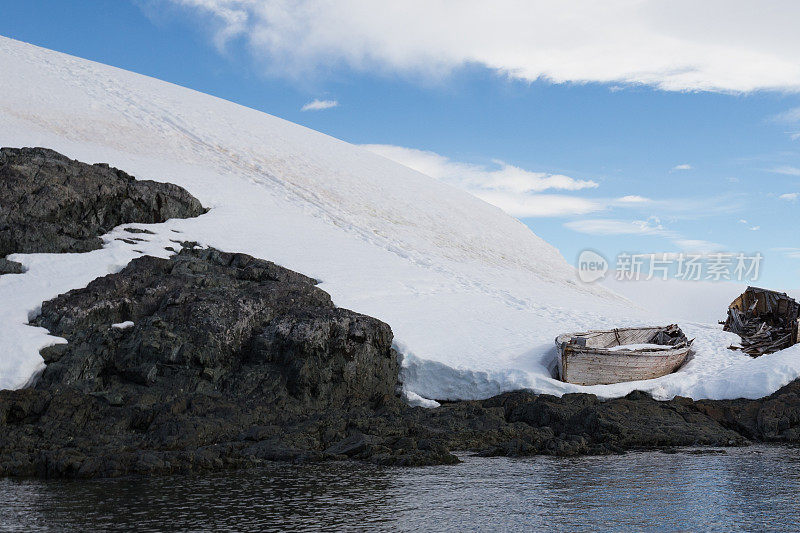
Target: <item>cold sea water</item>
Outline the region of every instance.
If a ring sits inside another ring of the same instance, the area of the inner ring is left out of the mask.
[[[0,480],[0,531],[65,531],[130,530],[144,531],[211,530],[289,531],[293,530],[464,531],[502,530],[510,531],[800,531],[800,448],[758,446],[738,449],[682,450],[676,453],[644,452],[613,456],[565,459],[544,457],[522,459],[463,457],[464,462],[456,466],[413,468],[385,468],[353,463],[293,465],[278,464],[252,470],[198,475],[82,481]]]

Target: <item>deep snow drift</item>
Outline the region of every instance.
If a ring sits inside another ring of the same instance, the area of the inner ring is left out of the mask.
[[[620,396],[634,389],[648,390],[661,399],[677,395],[705,398],[760,397],[800,376],[800,347],[754,360],[725,349],[736,338],[716,325],[680,324],[689,337],[696,337],[696,357],[676,374],[651,381],[581,388],[551,379],[555,336],[561,332],[650,323],[654,317],[600,286],[583,286],[560,254],[520,222],[472,196],[362,149],[266,114],[167,83],[0,37],[0,146],[45,146],[87,163],[107,162],[139,178],[172,182],[187,189],[212,211],[197,218],[148,226],[150,242],[130,245],[106,235],[106,248],[84,254],[13,254],[29,271],[0,277],[0,387],[21,387],[41,364],[38,348],[58,340],[25,323],[43,301],[120,268],[142,253],[164,256],[176,229],[181,239],[264,258],[321,280],[336,304],[389,322],[404,358],[404,381],[410,398],[480,398],[523,386],[546,392],[589,391],[604,396]]]

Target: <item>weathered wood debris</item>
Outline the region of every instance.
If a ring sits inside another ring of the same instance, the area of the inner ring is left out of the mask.
[[[784,293],[749,286],[746,291],[730,304],[727,319],[724,323],[724,330],[738,334],[741,338],[741,350],[753,357],[757,357],[784,349],[800,342],[798,335],[798,327],[800,319],[800,304]]]

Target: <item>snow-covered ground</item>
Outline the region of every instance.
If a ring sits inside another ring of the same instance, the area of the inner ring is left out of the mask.
[[[272,116],[178,86],[0,37],[0,146],[46,146],[84,162],[107,162],[143,179],[166,181],[185,187],[212,211],[200,217],[150,226],[149,242],[130,244],[115,240],[121,228],[106,237],[106,248],[85,254],[35,254],[11,256],[29,267],[25,274],[0,276],[0,387],[21,387],[42,364],[37,350],[59,340],[25,324],[45,300],[123,267],[131,259],[143,253],[167,256],[171,239],[194,240],[202,244],[261,257],[319,279],[338,305],[380,318],[391,325],[403,357],[406,396],[421,404],[426,399],[480,398],[523,386],[551,394],[585,390],[608,398],[641,388],[664,398],[676,395],[716,398],[764,396],[800,375],[800,347],[754,360],[726,349],[736,338],[714,324],[681,323],[689,336],[695,338],[696,357],[677,374],[644,382],[588,387],[564,384],[550,377],[555,355],[553,339],[562,332],[669,321],[670,317],[656,316],[599,285],[582,285],[561,255],[517,220],[468,194],[360,148]]]

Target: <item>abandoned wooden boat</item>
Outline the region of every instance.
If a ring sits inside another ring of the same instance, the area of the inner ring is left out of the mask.
[[[689,356],[692,343],[676,324],[664,327],[623,328],[605,331],[593,331],[560,335],[556,340],[558,351],[558,366],[561,381],[582,385],[608,384],[656,378],[673,372],[680,368]]]

